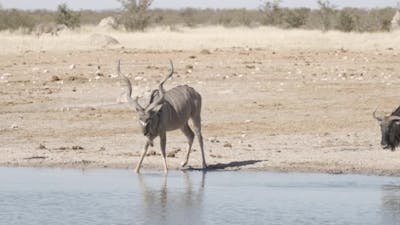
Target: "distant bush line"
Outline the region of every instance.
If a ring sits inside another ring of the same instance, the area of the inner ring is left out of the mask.
[[[320,9],[296,8],[285,8],[273,3],[266,3],[257,10],[235,9],[200,9],[188,8],[179,10],[159,9],[148,9],[145,23],[141,23],[141,26],[136,30],[143,30],[147,27],[163,25],[174,27],[175,26],[182,26],[194,27],[204,25],[221,25],[227,27],[247,26],[245,27],[273,26],[288,29],[295,28],[325,30],[340,30],[346,32],[375,32],[390,31],[391,21],[396,11],[396,8],[385,8],[367,9],[349,8],[337,9],[329,5],[320,5]],[[0,30],[15,30],[22,28],[26,30],[32,30],[38,23],[60,22],[60,12],[43,10],[27,11],[12,9],[0,9]],[[129,22],[123,16],[126,12],[122,10],[94,11],[87,10],[75,12],[75,16],[72,20],[68,16],[71,11],[64,11],[63,19],[67,18],[74,28],[83,25],[93,25],[98,24],[101,19],[110,16],[114,17],[124,25]]]

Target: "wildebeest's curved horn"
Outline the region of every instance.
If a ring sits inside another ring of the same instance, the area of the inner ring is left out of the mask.
[[[396,120],[400,120],[400,117],[398,116],[391,116],[387,119],[390,121]]]
[[[379,121],[382,121],[384,119],[381,117],[376,116],[376,112],[378,108],[377,106],[373,113],[373,118],[374,118]]]

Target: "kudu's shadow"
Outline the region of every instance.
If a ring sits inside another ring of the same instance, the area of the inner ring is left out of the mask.
[[[239,170],[244,166],[256,164],[256,163],[268,161],[269,160],[244,160],[242,161],[234,161],[226,163],[221,163],[211,164],[207,166],[207,169],[206,169],[191,167],[185,168],[181,170],[196,171],[207,171],[224,170],[228,169],[233,170]]]

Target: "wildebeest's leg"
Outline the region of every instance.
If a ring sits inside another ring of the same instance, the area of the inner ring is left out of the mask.
[[[164,172],[166,173],[168,172],[166,158],[166,132],[162,132],[160,135],[160,141],[161,153],[163,158],[164,168]]]
[[[188,140],[188,148],[187,153],[185,159],[181,164],[182,167],[186,166],[188,162],[192,146],[194,138],[194,134],[190,127],[189,126],[187,122],[181,129],[181,130],[187,138]]]
[[[206,163],[204,150],[203,143],[203,139],[201,131],[201,119],[200,115],[197,115],[192,118],[192,119],[195,132],[198,139],[201,151],[202,157],[202,165],[203,169],[205,169],[207,168],[207,164]]]
[[[144,149],[142,153],[139,161],[136,167],[135,172],[138,173],[140,172],[140,168],[144,158],[147,152],[148,148],[150,144],[150,143],[148,140],[145,145]]]

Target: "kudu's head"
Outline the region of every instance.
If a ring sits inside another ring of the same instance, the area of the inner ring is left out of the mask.
[[[126,91],[128,102],[132,104],[139,116],[139,123],[142,129],[142,133],[147,137],[151,139],[157,136],[160,122],[160,118],[162,107],[164,104],[164,97],[165,91],[162,85],[173,75],[174,71],[173,64],[171,60],[170,61],[171,71],[159,85],[158,89],[154,90],[151,95],[149,103],[144,107],[141,106],[138,101],[138,96],[132,99],[131,95],[132,91],[132,87],[129,79],[123,75],[120,71],[120,60],[118,63],[118,73],[125,81],[127,85],[127,93]]]
[[[388,149],[390,148],[393,152],[400,144],[400,119],[399,115],[398,117],[396,112],[398,112],[399,108],[398,109],[388,116],[377,116],[376,113],[377,109],[373,112],[373,116],[379,123],[381,131],[381,145],[383,149]]]

